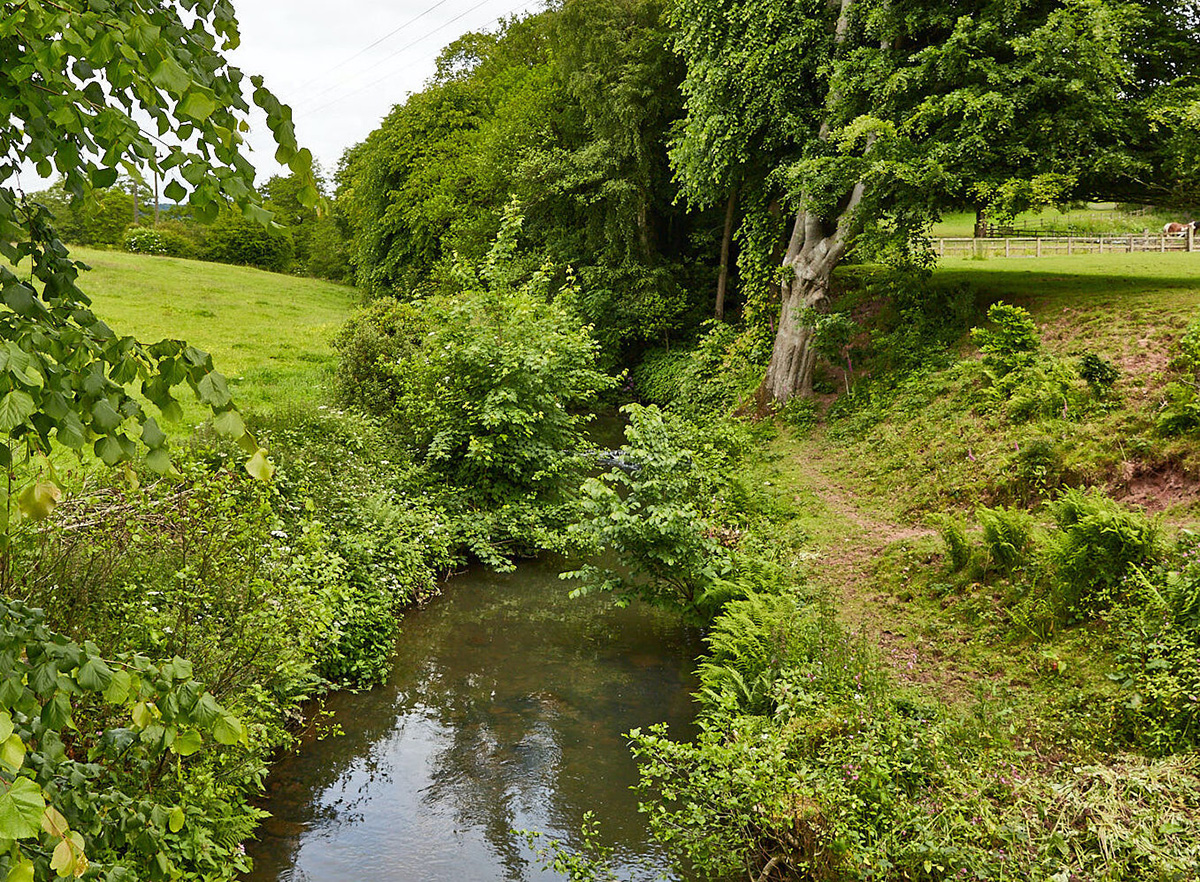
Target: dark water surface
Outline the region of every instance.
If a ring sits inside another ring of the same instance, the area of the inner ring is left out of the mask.
[[[646,608],[613,610],[604,598],[567,599],[568,585],[557,578],[562,561],[522,563],[513,574],[499,575],[478,570],[452,579],[444,596],[405,616],[393,673],[387,685],[361,695],[336,694],[328,704],[346,734],[308,745],[273,768],[265,807],[273,813],[252,850],[256,866],[252,882],[443,882],[555,879],[558,875],[542,869],[514,828],[539,830],[575,846],[585,811],[596,813],[603,843],[616,847],[614,863],[622,879],[650,881],[668,868],[662,853],[649,839],[631,787],[637,776],[623,733],[635,727],[666,721],[677,738],[691,735],[691,672],[700,644],[674,617]]]

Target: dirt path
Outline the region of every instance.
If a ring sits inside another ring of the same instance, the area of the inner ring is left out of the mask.
[[[888,584],[876,574],[881,557],[896,544],[936,535],[932,529],[895,523],[871,508],[832,473],[831,464],[814,445],[806,450],[806,457],[789,462],[790,477],[798,482],[798,502],[808,493],[824,509],[823,516],[829,526],[824,541],[818,540],[819,557],[810,562],[808,576],[828,590],[842,622],[850,631],[864,635],[875,646],[899,682],[922,686],[944,701],[956,702],[968,697],[970,685],[979,675],[962,671],[948,652],[960,639],[947,631],[936,634],[923,633],[922,617],[904,599],[903,585]]]

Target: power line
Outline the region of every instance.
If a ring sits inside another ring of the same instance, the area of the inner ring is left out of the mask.
[[[355,76],[359,76],[376,69],[389,60],[413,47],[429,37],[446,28],[487,4],[493,0],[482,0],[462,13],[389,54]],[[317,108],[303,111],[307,113],[317,112],[345,98],[365,90],[401,71],[394,71],[386,75],[339,97],[336,101],[324,104]],[[307,100],[316,99],[347,84],[351,80],[343,80],[309,96]],[[484,25],[485,27],[503,17],[503,14]]]
[[[448,0],[440,0],[417,15],[372,42],[341,62],[328,69],[323,73],[301,84],[297,89],[303,89],[345,66],[398,33],[445,4]]]

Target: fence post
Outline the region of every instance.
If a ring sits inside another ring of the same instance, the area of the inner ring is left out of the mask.
[[[1011,244],[1011,239],[1007,237],[1005,239],[1005,257],[1007,258],[1011,256],[1010,246]]]
[[[1160,234],[1159,239],[1160,237],[1160,252],[1165,253],[1166,249],[1165,242],[1166,244],[1166,238],[1164,234]]]
[[[939,259],[943,259],[945,255],[945,238],[939,238],[938,253]]]
[[[1073,255],[1073,237],[1069,236],[1067,238],[1067,252],[1068,256]]]
[[[1189,252],[1193,251],[1194,245],[1194,228],[1190,223],[1187,228],[1186,250]]]
[[[1042,241],[1040,236],[1035,238],[1036,246],[1036,257],[1042,257]]]

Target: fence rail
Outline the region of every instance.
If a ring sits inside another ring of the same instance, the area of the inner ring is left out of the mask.
[[[1116,236],[1011,237],[1003,238],[938,238],[933,241],[939,258],[952,257],[1043,257],[1079,254],[1190,251],[1198,250],[1193,232],[1184,236],[1129,234]]]

